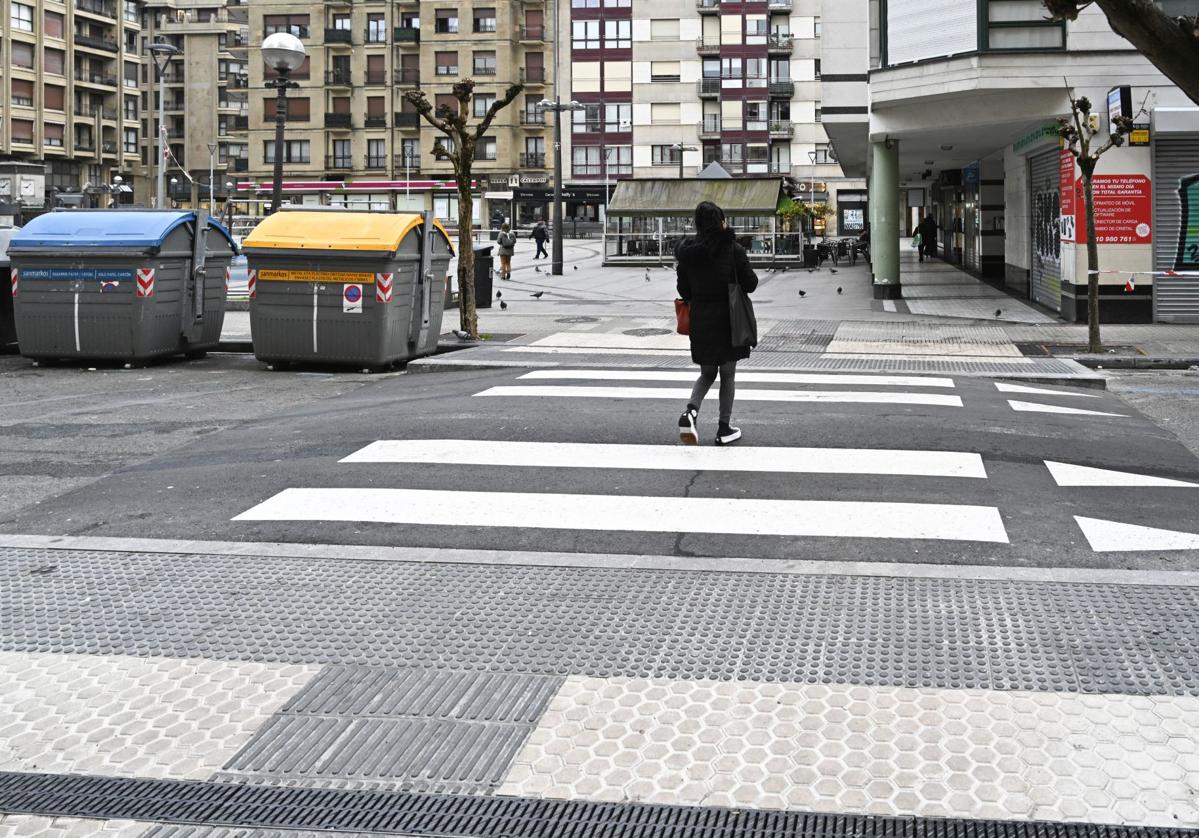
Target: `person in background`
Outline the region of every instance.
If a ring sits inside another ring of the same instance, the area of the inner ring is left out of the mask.
[[[686,238],[676,249],[678,294],[690,306],[690,328],[689,333],[692,361],[700,366],[700,372],[685,410],[678,420],[680,441],[690,445],[698,444],[697,417],[704,398],[719,374],[719,422],[715,443],[719,446],[731,444],[742,438],[740,429],[730,425],[735,392],[735,373],[737,361],[750,357],[750,346],[732,346],[729,295],[728,286],[735,282],[748,294],[756,290],[758,278],[750,266],[745,248],[735,240],[734,232],[728,228],[723,211],[716,204],[704,201],[695,210],[695,236]]]
[[[500,277],[506,280],[510,279],[511,269],[511,259],[513,255],[517,236],[512,232],[509,223],[503,223],[496,241],[501,266]]]
[[[544,256],[549,259],[549,254],[546,248],[546,243],[548,239],[548,232],[544,221],[538,221],[531,233],[531,237],[536,241],[537,251],[534,258],[538,259]]]
[[[919,231],[921,238],[921,262],[924,256],[928,256],[930,259],[936,257],[937,253],[937,236],[938,232],[936,220],[931,213],[924,218],[919,227]]]

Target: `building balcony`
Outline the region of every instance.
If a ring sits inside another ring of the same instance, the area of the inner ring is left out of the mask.
[[[385,115],[369,115],[364,118],[364,128],[387,128],[387,119]]]
[[[529,169],[544,169],[546,166],[546,155],[543,153],[521,153],[519,156],[519,167]]]
[[[228,89],[239,90],[248,89],[248,76],[239,74],[230,74],[223,80]]]
[[[782,163],[775,161],[769,163],[768,174],[789,175],[791,172],[791,165]]]
[[[697,39],[696,46],[697,53],[704,56],[711,55],[718,55],[720,51],[720,43],[719,38],[701,38]]]
[[[792,54],[794,45],[794,39],[792,35],[784,33],[775,33],[768,36],[767,49],[769,54]]]
[[[545,83],[546,77],[546,72],[544,67],[526,67],[520,69],[520,82],[524,84],[532,84],[541,85]]]
[[[350,29],[332,28],[326,28],[324,31],[324,41],[326,45],[340,46],[351,46],[353,42],[352,33]]]
[[[325,169],[331,171],[353,170],[353,162],[352,157],[348,156],[327,155],[325,159]]]
[[[773,80],[768,83],[768,93],[770,97],[791,98],[794,94],[794,82],[787,80]]]
[[[767,7],[769,12],[784,12],[788,13],[792,11],[793,4],[791,0],[768,0]]]
[[[546,27],[543,25],[524,25],[520,27],[520,40],[523,42],[544,42],[546,39]]]
[[[114,88],[118,86],[117,78],[113,76],[87,72],[77,68],[73,75],[75,81],[80,83],[103,87]]]
[[[96,149],[96,146],[94,140],[88,139],[76,139],[73,146],[75,151],[79,152],[94,153]]]
[[[363,32],[363,43],[367,45],[386,45],[388,42],[385,29],[379,28],[373,29],[369,28]]]
[[[393,31],[393,39],[396,44],[419,44],[420,40],[420,29],[413,27],[395,27]]]
[[[115,4],[100,2],[97,0],[75,0],[74,7],[76,11],[114,20],[117,18],[117,10]]]
[[[232,170],[235,172],[247,172],[249,169],[249,162],[248,158],[233,158],[231,162],[232,164]]]
[[[385,71],[366,71],[363,76],[365,86],[382,86],[387,84],[387,75]]]
[[[421,117],[418,113],[412,112],[398,112],[394,114],[394,127],[401,129],[419,130]]]
[[[119,41],[115,38],[76,33],[74,36],[74,44],[79,47],[82,47],[114,53],[119,53],[121,48]]]
[[[249,120],[248,116],[242,115],[233,116],[232,125],[233,129],[238,130],[248,130],[248,126]]]
[[[697,82],[698,94],[701,99],[708,98],[718,98],[721,93],[721,79],[717,78],[702,78]]]
[[[385,170],[387,167],[387,160],[386,156],[378,156],[366,155],[365,158],[364,168],[369,171]]]
[[[327,86],[348,88],[353,86],[351,73],[347,71],[337,71],[335,70],[326,72],[325,77],[325,82]]]
[[[698,132],[700,139],[719,139],[721,132],[721,117],[717,115],[705,117],[698,125]]]
[[[403,169],[406,175],[419,173],[421,169],[421,162],[419,157],[413,155],[395,154],[393,157],[393,164],[397,171],[397,173]]]
[[[525,127],[536,128],[544,127],[546,123],[545,114],[543,111],[522,111],[519,118],[520,124]]]
[[[701,14],[720,14],[720,0],[696,0],[697,11]]]
[[[352,121],[351,114],[347,113],[325,113],[324,118],[324,124],[325,128],[348,130],[352,128]]]
[[[419,68],[402,68],[394,70],[394,80],[396,84],[419,86],[420,82],[420,72]]]
[[[497,73],[497,68],[492,65],[490,66],[474,66],[472,74],[474,76],[495,76]]]
[[[794,124],[788,121],[770,121],[768,127],[768,133],[771,138],[783,139],[792,137],[794,134]]]

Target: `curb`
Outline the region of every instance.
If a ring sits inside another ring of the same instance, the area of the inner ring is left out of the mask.
[[[1070,359],[1086,367],[1093,369],[1148,370],[1161,370],[1165,369],[1182,370],[1199,367],[1199,356],[1123,356],[1088,354],[1070,355]]]

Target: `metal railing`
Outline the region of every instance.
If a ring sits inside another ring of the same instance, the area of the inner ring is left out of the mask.
[[[364,31],[364,44],[383,44],[387,43],[387,33],[385,29],[379,28],[368,28]]]
[[[771,136],[784,137],[791,137],[794,133],[794,126],[792,122],[778,121],[771,121],[768,126],[768,131]]]
[[[519,156],[519,164],[521,168],[536,168],[538,169],[545,168],[546,162],[546,156],[544,152],[539,153],[521,153]]]
[[[525,41],[545,41],[545,25],[522,25],[520,28],[520,40]]]
[[[704,116],[702,121],[698,125],[698,132],[701,137],[711,137],[720,135],[722,127],[722,118],[718,115]]]
[[[364,118],[364,128],[387,128],[387,122],[386,115],[379,115],[369,115]]]
[[[387,160],[386,156],[373,156],[369,154],[365,156],[365,169],[370,170],[379,170],[386,169],[387,165]]]
[[[719,13],[720,7],[720,0],[696,0],[696,4],[697,10],[701,13]]]
[[[395,27],[393,31],[393,39],[398,44],[416,44],[420,42],[420,29],[415,27]]]
[[[397,171],[401,171],[405,170],[409,173],[419,173],[421,170],[421,162],[419,157],[413,155],[395,154],[393,157],[393,164]]]
[[[793,5],[792,0],[768,0],[767,7],[770,12],[787,12],[791,11]]]
[[[394,70],[394,78],[396,83],[405,84],[419,85],[420,81],[420,72],[419,68],[402,68]]]
[[[698,96],[703,97],[708,97],[719,96],[721,91],[722,80],[718,78],[701,78],[697,83]]]
[[[340,87],[352,87],[352,74],[348,71],[341,71],[336,70],[332,71],[327,71],[325,75],[325,84]]]
[[[348,156],[332,155],[327,155],[325,159],[325,168],[328,170],[353,170],[353,165],[352,157]]]
[[[118,84],[117,77],[94,73],[89,73],[77,67],[73,74],[74,80],[79,82],[110,87],[116,87]]]
[[[521,125],[537,127],[544,126],[546,123],[545,113],[542,111],[527,111],[521,111],[519,120]]]
[[[493,76],[497,74],[497,68],[493,65],[489,66],[485,65],[482,66],[478,65],[474,65],[472,75],[477,76]]]
[[[421,117],[418,113],[411,112],[398,112],[394,114],[394,127],[402,129],[419,129]]]
[[[768,84],[768,92],[770,96],[777,97],[790,97],[794,95],[794,82],[789,80],[771,80]]]
[[[711,55],[719,53],[721,44],[719,38],[707,38],[699,37],[696,42],[696,49],[698,54],[703,55]]]
[[[385,71],[365,71],[363,76],[365,85],[374,86],[380,86],[387,84],[387,75]]]
[[[767,47],[769,52],[792,52],[794,43],[794,39],[791,34],[781,33],[772,33],[767,40]]]
[[[74,36],[74,42],[76,46],[81,46],[108,51],[115,53],[120,51],[120,44],[117,39],[100,36],[94,36],[84,33],[76,33]]]
[[[324,43],[334,45],[352,45],[353,41],[351,30],[339,28],[326,28],[324,31]]]
[[[345,113],[332,113],[326,112],[324,116],[324,125],[326,128],[345,129],[350,129],[352,126],[352,121],[351,114]]]
[[[523,83],[532,83],[541,84],[545,82],[546,74],[544,67],[528,67],[520,69],[520,81]]]
[[[117,13],[115,4],[102,3],[97,0],[75,0],[74,7],[76,10],[114,19],[117,17]]]

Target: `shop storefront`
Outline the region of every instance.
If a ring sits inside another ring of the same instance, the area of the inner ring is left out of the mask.
[[[1154,240],[1153,261],[1155,271],[1153,311],[1155,321],[1175,323],[1199,323],[1199,109],[1187,108],[1154,109],[1152,130],[1154,202],[1153,211]],[[1166,271],[1183,275],[1177,276],[1163,275]]]
[[[1030,296],[1032,300],[1056,312],[1060,311],[1062,276],[1060,219],[1062,215],[1061,190],[1063,161],[1072,168],[1073,162],[1069,154],[1056,146],[1028,157],[1030,178],[1028,193],[1030,225]],[[1072,201],[1072,192],[1067,192],[1067,198]]]

